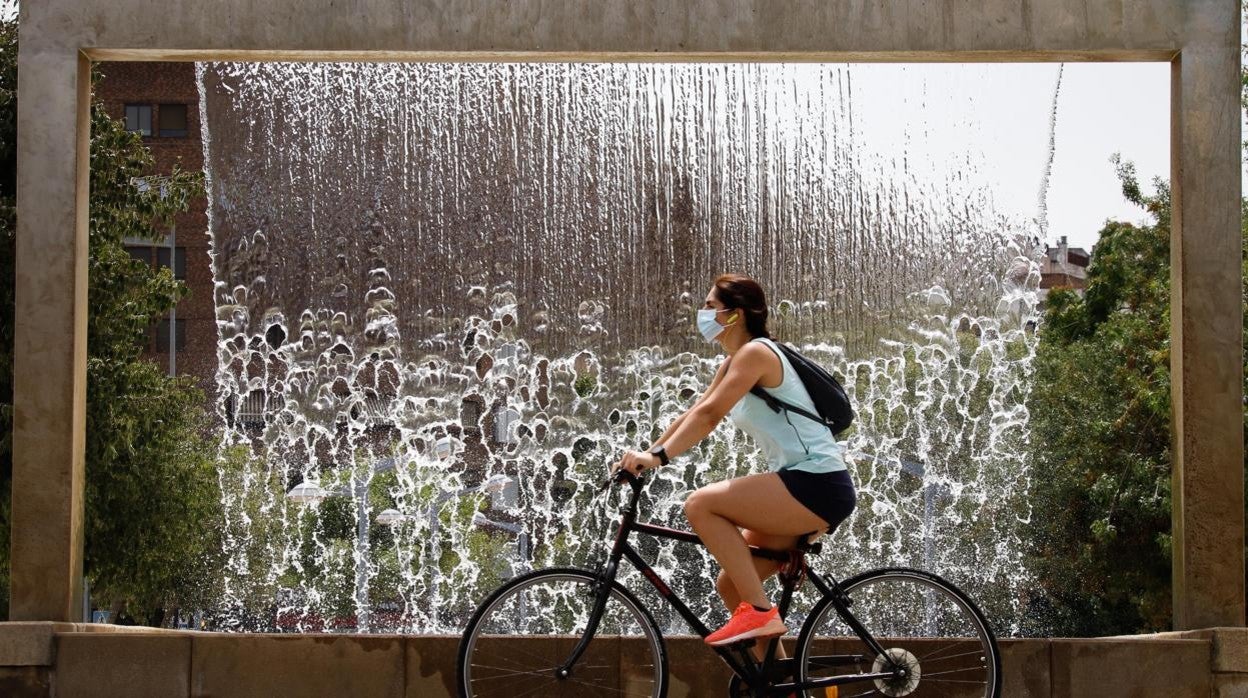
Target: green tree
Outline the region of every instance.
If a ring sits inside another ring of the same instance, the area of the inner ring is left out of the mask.
[[[130,603],[130,615],[158,620],[162,608],[204,606],[217,594],[212,583],[220,569],[219,506],[211,425],[206,421],[204,395],[185,380],[171,377],[141,356],[148,328],[174,306],[187,290],[167,269],[155,270],[129,256],[123,244],[126,237],[151,238],[203,188],[201,175],[175,171],[168,179],[163,197],[157,188],[140,192],[133,180],[153,172],[153,159],[140,140],[96,105],[92,107],[87,396],[85,570],[98,600]],[[11,440],[15,230],[17,22],[0,23],[0,314],[0,508],[0,566],[7,598],[9,511],[12,470]]]
[[[1143,193],[1131,164],[1117,161],[1124,196],[1150,213],[1151,225],[1110,222],[1102,229],[1083,298],[1068,290],[1054,290],[1048,297],[1030,404],[1034,463],[1031,493],[1037,517],[1032,522],[1031,564],[1041,586],[1034,609],[1039,632],[1079,636],[1119,634],[1168,629],[1171,617],[1171,500],[1170,291],[1169,258],[1171,200],[1168,184],[1157,180],[1154,194]]]

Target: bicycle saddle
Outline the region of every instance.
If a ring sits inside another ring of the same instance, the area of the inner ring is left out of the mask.
[[[800,536],[796,545],[797,549],[807,554],[816,555],[820,554],[822,550],[822,543],[813,541],[812,537],[820,535],[818,532],[814,532]]]

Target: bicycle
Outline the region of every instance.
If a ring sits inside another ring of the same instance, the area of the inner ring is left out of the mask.
[[[754,640],[713,648],[733,672],[728,696],[912,696],[999,698],[1001,687],[1000,653],[989,625],[970,597],[936,575],[908,568],[883,568],[864,572],[843,582],[812,572],[805,556],[819,554],[822,545],[803,537],[793,551],[752,548],[753,555],[781,562],[780,615],[787,618],[795,590],[807,579],[820,594],[801,627],[792,659],[776,658],[780,638],[772,638],[760,663],[750,651]],[[646,605],[615,579],[622,559],[628,560],[700,637],[711,632],[628,542],[633,532],[700,545],[695,533],[635,521],[643,480],[621,470],[603,485],[627,481],[633,492],[619,522],[610,555],[600,569],[552,568],[533,571],[508,581],[479,605],[464,631],[458,651],[457,689],[464,698],[617,695],[664,697],[668,689],[668,659],[663,635]],[[593,642],[609,636],[617,642]]]

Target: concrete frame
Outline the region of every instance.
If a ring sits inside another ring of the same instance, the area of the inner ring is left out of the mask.
[[[11,619],[72,622],[80,613],[83,525],[90,64],[101,60],[474,60],[511,61],[651,60],[680,61],[1169,61],[1172,65],[1172,372],[1174,431],[1174,624],[1181,629],[1245,625],[1241,306],[1239,0],[988,0],[977,4],[942,0],[588,0],[218,0],[201,4],[150,0],[42,0],[20,4],[17,277]]]

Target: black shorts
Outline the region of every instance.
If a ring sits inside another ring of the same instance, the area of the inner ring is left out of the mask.
[[[828,524],[828,533],[830,533],[853,512],[856,504],[856,492],[851,478],[847,470],[822,473],[814,473],[792,469],[781,469],[777,473],[791,495],[800,503]]]

